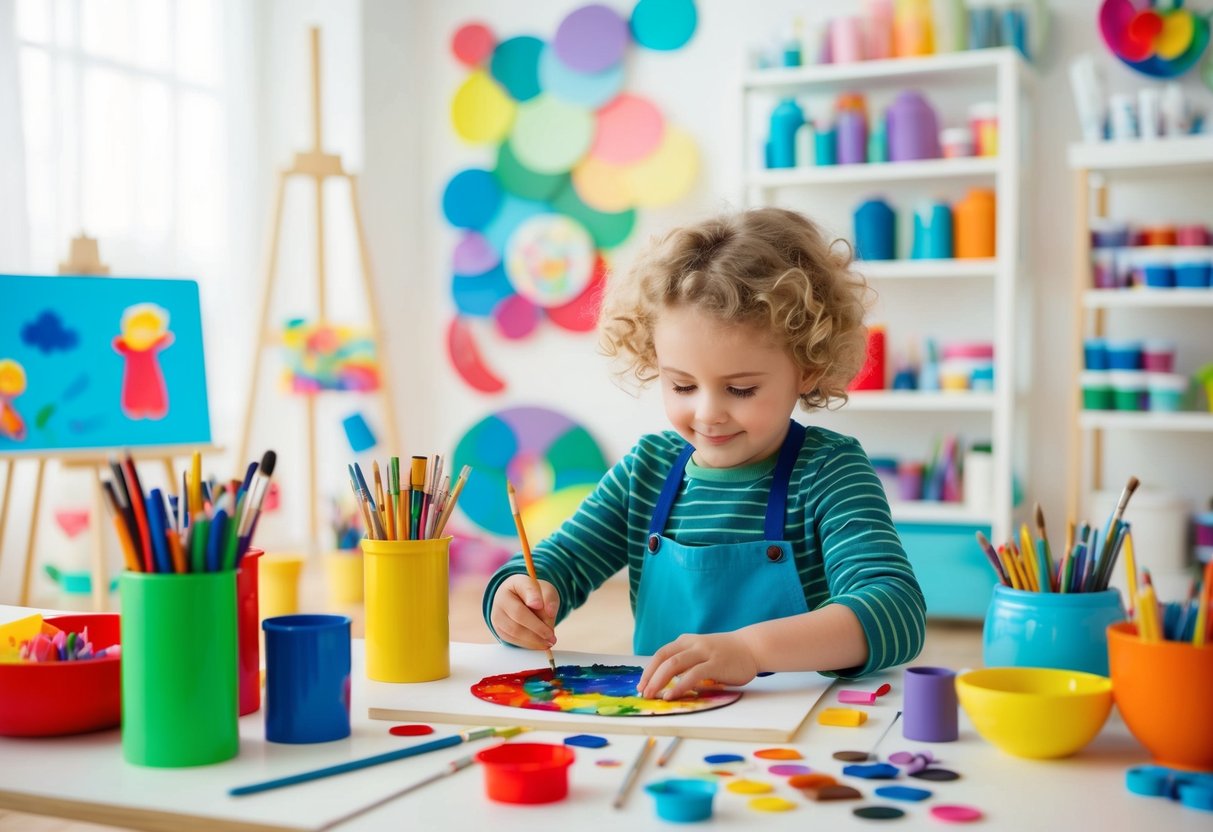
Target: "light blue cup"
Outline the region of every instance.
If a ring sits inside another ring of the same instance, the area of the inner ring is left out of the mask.
[[[994,589],[983,629],[983,662],[986,667],[1016,666],[1069,669],[1109,676],[1106,628],[1112,623],[1124,620],[1125,616],[1119,591],[1115,589],[1085,593],[1043,593],[1023,591],[999,585]]]
[[[644,789],[654,797],[656,813],[663,820],[679,823],[687,823],[703,821],[711,817],[713,800],[717,787],[716,783],[704,780],[688,779],[669,779],[647,784]]]

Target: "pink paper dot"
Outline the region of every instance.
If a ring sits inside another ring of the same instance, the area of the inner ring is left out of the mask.
[[[461,27],[452,38],[451,47],[454,55],[464,66],[473,67],[481,65],[492,53],[496,45],[496,38],[487,26],[477,23],[471,23]]]
[[[651,155],[659,146],[665,127],[660,111],[646,99],[625,92],[597,112],[597,130],[588,155],[605,162],[618,165],[631,164]]]
[[[940,805],[931,808],[931,815],[941,821],[952,823],[964,823],[980,820],[983,816],[982,812],[974,807],[961,805]]]
[[[802,774],[807,774],[812,771],[810,767],[802,764],[776,764],[768,768],[769,773],[779,776],[792,776]]]

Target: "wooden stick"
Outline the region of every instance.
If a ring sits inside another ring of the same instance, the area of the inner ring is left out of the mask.
[[[621,809],[626,801],[629,791],[636,780],[645,761],[655,745],[656,737],[649,736],[640,750],[628,771],[622,784],[612,803],[614,809]]]
[[[539,585],[530,547],[517,504],[516,493],[512,484],[507,479],[507,490],[509,502],[520,541],[527,571],[542,602],[542,592]],[[545,652],[555,680],[556,672],[556,666],[551,649],[547,648]]]

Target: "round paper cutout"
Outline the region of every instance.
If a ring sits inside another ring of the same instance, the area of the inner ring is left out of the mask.
[[[527,337],[537,327],[541,317],[540,309],[528,299],[520,295],[514,294],[499,303],[493,311],[493,318],[501,335],[509,340],[516,340]]]
[[[485,274],[473,276],[455,276],[452,281],[452,296],[459,314],[475,317],[489,317],[501,302],[515,294],[514,288],[502,266],[499,265]]]
[[[543,49],[543,41],[533,36],[518,36],[502,42],[494,49],[490,62],[490,69],[493,78],[497,80],[513,99],[519,102],[526,102],[539,95],[541,91],[538,74],[539,56]]]
[[[589,153],[591,157],[610,164],[625,165],[636,162],[652,154],[660,145],[664,129],[664,124],[660,111],[649,101],[637,95],[621,94],[597,112],[597,129]]]
[[[555,210],[572,218],[582,224],[590,234],[598,248],[606,250],[616,247],[629,237],[635,224],[635,211],[630,208],[617,212],[606,212],[594,209],[581,201],[574,185],[568,185],[552,200],[552,206]]]
[[[529,219],[520,225],[510,240],[505,255],[506,273],[517,292],[541,307],[562,306],[582,293],[592,278],[596,255],[592,239],[584,227],[569,217],[559,214],[543,214]]]
[[[585,155],[593,138],[595,126],[593,113],[585,108],[566,103],[546,93],[519,107],[510,139],[512,150],[518,160],[529,169],[542,173],[560,173],[569,171]]]
[[[549,200],[568,180],[568,173],[542,173],[532,170],[521,163],[510,148],[510,144],[506,142],[499,146],[496,166],[493,173],[504,189],[521,198],[532,200]]]
[[[555,324],[567,330],[575,332],[589,332],[596,328],[606,277],[606,264],[600,255],[596,260],[593,277],[586,290],[567,304],[546,308],[547,316]]]
[[[483,235],[475,231],[466,231],[456,246],[452,255],[452,271],[455,276],[473,276],[483,274],[495,268],[501,261],[500,253],[495,250]]]
[[[545,92],[570,103],[592,109],[596,109],[614,98],[622,90],[624,79],[624,63],[596,73],[583,73],[566,66],[549,45],[544,49],[540,58],[539,71],[540,85]]]
[[[674,127],[667,126],[662,143],[652,155],[626,169],[627,183],[637,206],[653,207],[672,203],[684,195],[694,183],[698,168],[698,151],[690,136]]]
[[[627,24],[613,8],[596,4],[582,7],[569,14],[559,25],[554,40],[556,53],[565,65],[580,72],[587,73],[601,72],[619,63],[622,58],[630,37]]]
[[[461,26],[453,36],[451,46],[452,52],[458,61],[468,67],[477,67],[482,65],[491,55],[496,44],[496,39],[491,30],[482,23],[475,22]]]
[[[508,133],[515,115],[516,106],[500,86],[484,72],[479,70],[471,73],[456,92],[452,100],[451,111],[452,125],[456,134],[466,141],[477,144],[502,141]]]
[[[632,204],[632,198],[623,169],[588,155],[572,170],[572,181],[578,197],[586,206],[602,212],[620,212],[629,209]]]
[[[501,188],[493,174],[481,169],[470,168],[459,172],[449,181],[444,191],[442,203],[444,214],[451,225],[457,228],[483,229],[498,212],[502,198]]]
[[[678,49],[686,44],[694,33],[697,23],[697,12],[693,0],[639,0],[632,12],[630,23],[633,36],[640,45],[653,50],[666,51]]]

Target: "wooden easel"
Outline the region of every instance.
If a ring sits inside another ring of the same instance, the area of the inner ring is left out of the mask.
[[[364,287],[369,309],[371,335],[380,369],[378,393],[386,416],[386,428],[392,448],[401,448],[393,399],[388,388],[390,380],[379,317],[379,311],[361,216],[356,176],[345,171],[339,155],[325,153],[323,149],[321,100],[320,33],[317,27],[310,29],[313,144],[309,151],[296,153],[291,168],[279,172],[265,280],[258,323],[258,333],[241,440],[236,460],[247,460],[257,395],[262,351],[277,341],[278,333],[270,331],[268,318],[277,268],[285,191],[288,180],[294,177],[313,179],[315,183],[316,242],[316,310],[320,323],[326,319],[326,287],[324,197],[325,179],[334,178],[343,179],[348,183]],[[318,486],[317,482],[315,398],[313,394],[305,396],[306,427],[308,439],[308,510],[309,548],[315,548],[319,539],[317,514]]]

